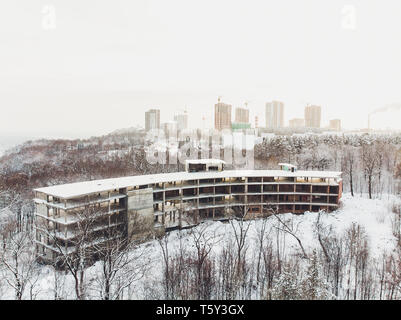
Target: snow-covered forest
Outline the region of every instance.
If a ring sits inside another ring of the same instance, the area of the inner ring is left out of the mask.
[[[115,134],[83,140],[47,140],[31,141],[7,151],[0,159],[0,221],[2,245],[0,251],[0,298],[5,299],[401,299],[401,215],[400,211],[401,135],[307,135],[279,136],[266,140],[255,147],[256,168],[274,168],[277,162],[290,162],[305,170],[334,170],[343,172],[344,192],[341,208],[332,213],[279,214],[251,221],[231,220],[227,223],[207,222],[188,230],[174,231],[159,239],[155,238],[145,243],[135,243],[122,250],[112,250],[105,256],[88,268],[81,264],[75,264],[63,271],[37,263],[34,247],[32,188],[63,183],[112,177],[182,170],[181,165],[150,165],[146,162],[143,135],[137,132]]]
[[[170,232],[165,237],[140,244],[118,254],[112,254],[110,260],[102,259],[89,268],[77,269],[80,283],[79,297],[76,290],[75,275],[70,271],[57,271],[54,267],[35,264],[31,239],[26,232],[15,233],[3,239],[1,280],[0,291],[2,299],[313,299],[401,299],[401,274],[400,199],[394,196],[387,196],[380,199],[367,199],[367,195],[353,197],[345,193],[340,209],[329,214],[308,212],[303,215],[284,214],[250,221],[232,220],[226,223],[218,222],[206,222],[192,229]]]

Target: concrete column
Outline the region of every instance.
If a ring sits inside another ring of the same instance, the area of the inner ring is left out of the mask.
[[[244,196],[245,194],[244,199],[244,204],[245,202],[244,209],[244,219],[245,217],[246,212],[248,205],[247,205],[248,203],[248,177],[245,177]]]
[[[260,198],[260,212],[262,215],[263,211],[263,177],[261,178],[260,193],[261,193]]]
[[[277,181],[277,190],[276,188],[277,192],[277,201],[279,204],[280,199],[279,196],[280,188],[279,181]],[[278,203],[277,205],[277,209],[279,207]]]
[[[65,214],[65,222],[67,222],[67,200],[64,200]]]
[[[327,189],[327,203],[329,203],[329,199],[330,189],[329,191],[330,187],[328,184]]]
[[[246,205],[248,202],[248,179],[246,176],[245,180],[244,193],[244,199]]]
[[[215,205],[215,201],[216,189],[216,179],[213,179],[214,184],[213,189],[213,205]],[[215,217],[215,207],[213,207],[212,214],[213,217],[212,217],[214,221]]]
[[[46,228],[49,234],[50,232],[50,220],[48,219],[50,217],[49,214],[49,206],[46,205],[46,209],[47,213],[46,212],[47,217],[48,217],[46,220]],[[49,243],[50,238],[48,234],[46,235],[47,243],[48,245]]]
[[[179,228],[183,227],[182,226],[182,219],[183,203],[183,191],[182,186],[179,191],[180,193],[180,206],[178,219],[179,221]]]
[[[68,236],[67,231],[68,229],[66,225],[64,225],[64,232],[65,238],[67,238],[67,234]]]
[[[196,225],[198,223],[200,214],[199,210],[200,198],[199,200],[200,190],[200,181],[198,178],[197,183],[198,184],[197,191],[197,205],[195,221]]]
[[[163,192],[163,196],[162,211],[162,224],[165,225],[165,203],[166,199],[165,190],[165,183],[162,183]]]

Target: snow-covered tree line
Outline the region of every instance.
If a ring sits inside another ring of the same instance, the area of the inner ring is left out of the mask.
[[[173,253],[169,253],[168,235],[160,241],[164,258],[162,279],[145,286],[144,297],[152,299],[256,299],[303,300],[336,299],[354,300],[385,299],[401,299],[401,248],[399,244],[392,253],[383,251],[382,256],[374,257],[369,248],[369,238],[363,227],[357,223],[353,223],[341,233],[336,233],[317,216],[314,228],[316,246],[312,249],[308,248],[305,256],[299,246],[294,250],[289,250],[291,236],[284,230],[281,222],[276,221],[272,223],[267,219],[256,222],[251,236],[249,230],[251,222],[230,221],[232,232],[226,237],[207,232],[207,227],[199,227],[189,232],[189,237],[179,238],[179,246]],[[287,218],[286,223],[294,223]],[[188,249],[191,243],[193,248]]]
[[[126,292],[133,282],[141,278],[149,265],[145,247],[138,248],[138,242],[123,236],[123,231],[113,228],[108,228],[103,235],[113,241],[96,242],[92,233],[96,220],[96,212],[89,208],[78,213],[78,231],[73,240],[75,246],[66,251],[64,246],[54,241],[57,257],[52,264],[44,264],[39,252],[35,248],[34,232],[27,228],[20,228],[20,223],[16,219],[15,215],[9,215],[2,222],[0,230],[0,299],[33,300],[39,298],[44,288],[50,285],[51,290],[47,292],[45,299],[75,299],[82,300],[94,297],[106,300],[123,299]],[[89,268],[96,262],[96,275],[88,279]],[[41,280],[46,272],[51,274],[51,280],[44,284]],[[48,231],[47,236],[54,239],[54,234]],[[36,224],[35,228],[41,228],[41,225]]]
[[[401,146],[401,135],[306,135],[298,136],[277,136],[267,140],[255,147],[255,152],[258,168],[274,167],[277,162],[284,161],[297,164],[300,170],[330,170],[343,172],[343,182],[344,191],[353,193],[367,193],[370,198],[380,196],[384,193],[389,194],[395,194],[400,191],[397,182],[400,178]]]
[[[55,266],[45,266],[38,263],[31,231],[25,229],[19,230],[15,221],[12,217],[2,225],[0,255],[0,298],[19,299],[227,299],[401,299],[401,214],[399,200],[369,223],[380,229],[384,223],[390,227],[388,234],[384,233],[379,236],[387,238],[388,244],[379,248],[372,243],[380,240],[356,218],[370,213],[348,211],[348,218],[340,215],[347,213],[308,213],[304,215],[280,214],[249,221],[237,217],[224,224],[220,222],[205,222],[192,229],[171,232],[161,237],[154,234],[154,239],[142,244],[125,240],[94,247],[90,250],[97,255],[97,262],[88,259],[86,243],[90,241],[90,219],[85,219],[76,248],[67,259],[62,270]],[[344,224],[335,225],[333,221],[344,219]],[[355,216],[354,221],[346,224],[347,219]],[[383,200],[364,200],[377,202]],[[361,199],[355,199],[355,204]]]
[[[298,254],[288,253],[287,242],[289,238],[297,239],[297,227],[290,221],[286,226],[277,219],[274,227],[262,227],[263,223],[258,223],[258,236],[248,237],[248,222],[231,221],[232,231],[231,238],[222,240],[220,236],[207,236],[197,228],[186,239],[196,251],[188,250],[188,243],[183,243],[178,252],[168,252],[168,236],[159,241],[163,262],[163,277],[151,285],[141,287],[143,298],[157,298],[282,299],[318,298],[355,299],[400,299],[401,267],[400,207],[394,206],[392,215],[393,232],[398,241],[398,249],[384,253],[380,259],[371,255],[366,234],[357,223],[342,233],[336,233],[321,221],[316,223],[315,232],[318,245],[314,250],[302,249],[298,242]],[[18,299],[36,299],[44,288],[39,282],[44,269],[38,264],[34,253],[32,188],[46,185],[125,175],[174,171],[178,169],[171,166],[151,166],[147,163],[143,147],[126,138],[110,138],[106,141],[93,139],[78,148],[71,148],[67,141],[47,141],[31,142],[17,148],[0,159],[0,224],[2,245],[0,251],[0,296],[14,297]],[[338,136],[313,135],[309,136],[278,136],[254,147],[259,168],[273,168],[280,160],[297,164],[300,170],[337,170],[343,172],[344,190],[353,194],[374,198],[399,192],[396,183],[401,177],[400,151],[401,136]],[[84,299],[92,298],[115,299],[137,297],[135,281],[142,276],[149,263],[135,264],[130,254],[135,251],[131,244],[127,245],[121,256],[114,247],[100,253],[96,278],[91,278],[92,269],[82,262],[82,252],[77,252],[71,268],[64,273],[52,268],[45,269],[53,275],[52,289],[55,299],[71,298]],[[129,151],[104,156],[104,149]],[[224,241],[223,251],[213,251],[220,241]],[[127,277],[127,273],[138,275],[134,278]],[[74,284],[67,285],[72,278]]]

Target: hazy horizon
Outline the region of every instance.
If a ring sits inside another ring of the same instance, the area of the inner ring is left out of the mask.
[[[401,1],[348,1],[324,2],[315,0],[255,1],[199,1],[181,0],[163,1],[155,0],[79,1],[3,0],[0,5],[0,135],[36,137],[66,137],[75,138],[106,134],[118,129],[144,125],[144,114],[147,109],[160,108],[162,122],[173,120],[173,115],[187,107],[190,127],[203,127],[202,117],[206,117],[207,127],[213,126],[213,108],[218,96],[235,108],[248,101],[252,126],[256,114],[262,127],[265,123],[265,103],[272,100],[284,101],[285,107],[285,124],[292,118],[302,117],[306,103],[322,105],[322,126],[326,126],[330,119],[340,118],[344,129],[366,128],[368,114],[374,110],[393,103],[401,103]],[[400,129],[401,110],[377,114],[372,118],[372,128],[384,128]]]

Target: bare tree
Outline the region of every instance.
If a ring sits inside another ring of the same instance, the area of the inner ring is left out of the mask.
[[[387,275],[386,278],[387,290],[386,299],[389,300],[397,299],[401,292],[401,247],[397,245],[396,252],[392,255],[391,255],[387,261],[386,271]]]
[[[213,232],[208,231],[210,227],[209,223],[203,223],[198,226],[190,231],[190,236],[195,247],[195,262],[196,280],[195,284],[196,292],[197,299],[203,299],[210,298],[210,294],[206,294],[211,291],[203,280],[207,279],[205,276],[205,271],[207,271],[209,262],[208,260],[211,251],[216,244],[221,241],[221,236],[216,234],[213,230]]]
[[[327,228],[324,228],[324,227],[321,221],[321,215],[322,211],[319,211],[315,226],[315,229],[317,233],[319,243],[321,247],[325,257],[327,263],[330,263],[330,256],[328,253],[328,251],[324,242],[324,236],[325,238],[329,237],[327,235],[323,236],[322,234],[326,231],[327,233]],[[331,227],[328,232],[329,234],[331,231]]]
[[[368,258],[369,252],[366,233],[363,227],[358,224],[354,223],[346,230],[346,241],[349,265],[347,277],[347,286],[346,295],[347,299],[354,298],[352,299],[357,299],[359,292],[362,296],[361,292],[364,288],[364,281],[366,281],[366,275]]]
[[[38,266],[36,262],[36,256],[34,248],[34,242],[31,231],[20,231],[10,232],[8,236],[3,238],[0,264],[2,268],[4,278],[7,284],[14,290],[16,300],[22,300],[26,287],[30,287],[30,295],[31,299],[35,297],[34,293],[36,284],[35,276],[37,275],[37,270]],[[18,223],[15,217],[8,224],[6,230],[18,230]]]
[[[341,236],[336,235],[333,231],[332,226],[324,224],[321,218],[322,216],[322,212],[319,212],[315,225],[315,229],[317,234],[318,241],[322,250],[324,258],[324,266],[323,271],[325,272],[327,281],[330,281],[332,287],[332,291],[335,296],[339,296],[339,289],[343,274],[344,262],[345,259],[344,254],[344,242]]]
[[[66,289],[65,282],[65,276],[62,271],[58,270],[55,266],[51,266],[53,274],[53,296],[54,300],[60,300],[64,299],[67,295],[66,291],[64,290]]]
[[[158,241],[162,251],[163,265],[163,274],[162,283],[165,299],[195,299],[193,292],[197,290],[191,282],[194,277],[197,279],[193,271],[195,265],[193,255],[185,249],[183,242],[183,236],[181,232],[179,234],[179,242],[178,249],[172,256],[170,253],[170,246],[169,244],[170,234],[160,237]]]
[[[248,232],[251,225],[251,221],[245,221],[245,218],[250,210],[248,206],[241,212],[237,212],[235,219],[230,219],[230,224],[232,228],[234,236],[234,240],[235,256],[234,255],[235,263],[235,268],[234,283],[235,289],[238,293],[240,298],[250,297],[251,292],[250,288],[252,285],[252,279],[254,270],[252,265],[253,259],[251,263],[249,263],[246,258],[248,250],[249,245],[248,240]]]
[[[245,222],[244,219],[248,212],[249,212],[249,208],[247,208],[239,218],[235,219],[230,219],[230,224],[233,231],[237,254],[236,255],[236,262],[238,277],[241,269],[241,265],[245,259],[245,255],[247,247],[247,234],[250,227],[250,222]]]
[[[294,226],[292,219],[290,223],[286,222],[283,221],[279,216],[279,214],[274,213],[275,218],[280,222],[281,227],[275,227],[278,229],[286,233],[291,235],[298,243],[301,249],[303,258],[308,258],[308,255],[307,255],[301,240],[297,235],[299,225],[300,221]]]
[[[393,203],[392,206],[392,213],[393,213],[391,221],[392,226],[392,230],[393,234],[396,238],[398,243],[398,246],[401,246],[401,207],[399,204]]]
[[[376,146],[372,145],[364,145],[361,150],[362,156],[362,160],[364,175],[368,183],[368,187],[369,199],[372,199],[372,192],[373,182],[376,176],[379,175],[379,179],[380,181],[381,166],[383,157],[380,151]]]
[[[96,221],[103,212],[98,210],[96,206],[88,206],[81,210],[75,210],[74,212],[76,219],[76,228],[72,231],[74,235],[71,239],[65,240],[61,240],[50,230],[43,228],[41,228],[49,238],[53,240],[52,243],[56,250],[57,254],[55,265],[67,270],[74,277],[74,286],[76,298],[83,301],[86,297],[86,290],[85,275],[86,269],[93,261],[94,250],[93,246],[95,242],[105,240],[101,238],[94,237],[93,233]]]
[[[268,219],[264,218],[261,223],[260,228],[257,229],[258,251],[257,255],[256,274],[256,278],[258,283],[262,284],[262,291],[263,293],[263,289],[264,279],[262,279],[262,273],[261,271],[263,259],[263,255],[266,245],[267,244],[271,244],[271,240],[269,238],[271,228],[267,234],[266,229]]]
[[[21,199],[19,194],[13,191],[8,189],[4,189],[0,187],[0,231],[3,237],[6,237],[11,234],[21,229],[19,222],[20,220],[17,213],[13,211],[14,207],[19,203]]]
[[[109,228],[106,232],[106,237],[112,240],[94,245],[94,255],[99,260],[101,268],[101,274],[95,279],[99,286],[101,298],[105,300],[112,300],[119,299],[122,293],[126,288],[130,287],[133,282],[143,277],[147,269],[149,262],[146,258],[146,251],[145,247],[139,247],[136,242],[131,239],[126,237],[123,231],[115,228]]]
[[[236,257],[233,241],[227,241],[221,251],[217,258],[217,295],[216,295],[218,299],[222,299],[231,300],[237,298],[237,287],[235,278],[236,272],[236,266],[235,255]]]
[[[351,146],[345,148],[342,158],[342,169],[348,177],[351,195],[354,196],[354,182],[353,184],[354,176],[354,172],[356,164],[356,148]]]
[[[158,238],[158,242],[160,246],[162,252],[163,264],[163,285],[165,293],[165,298],[168,299],[173,299],[174,293],[174,288],[175,282],[174,282],[170,273],[170,267],[171,263],[170,262],[172,258],[170,257],[169,244],[169,238],[170,234],[166,234]]]

